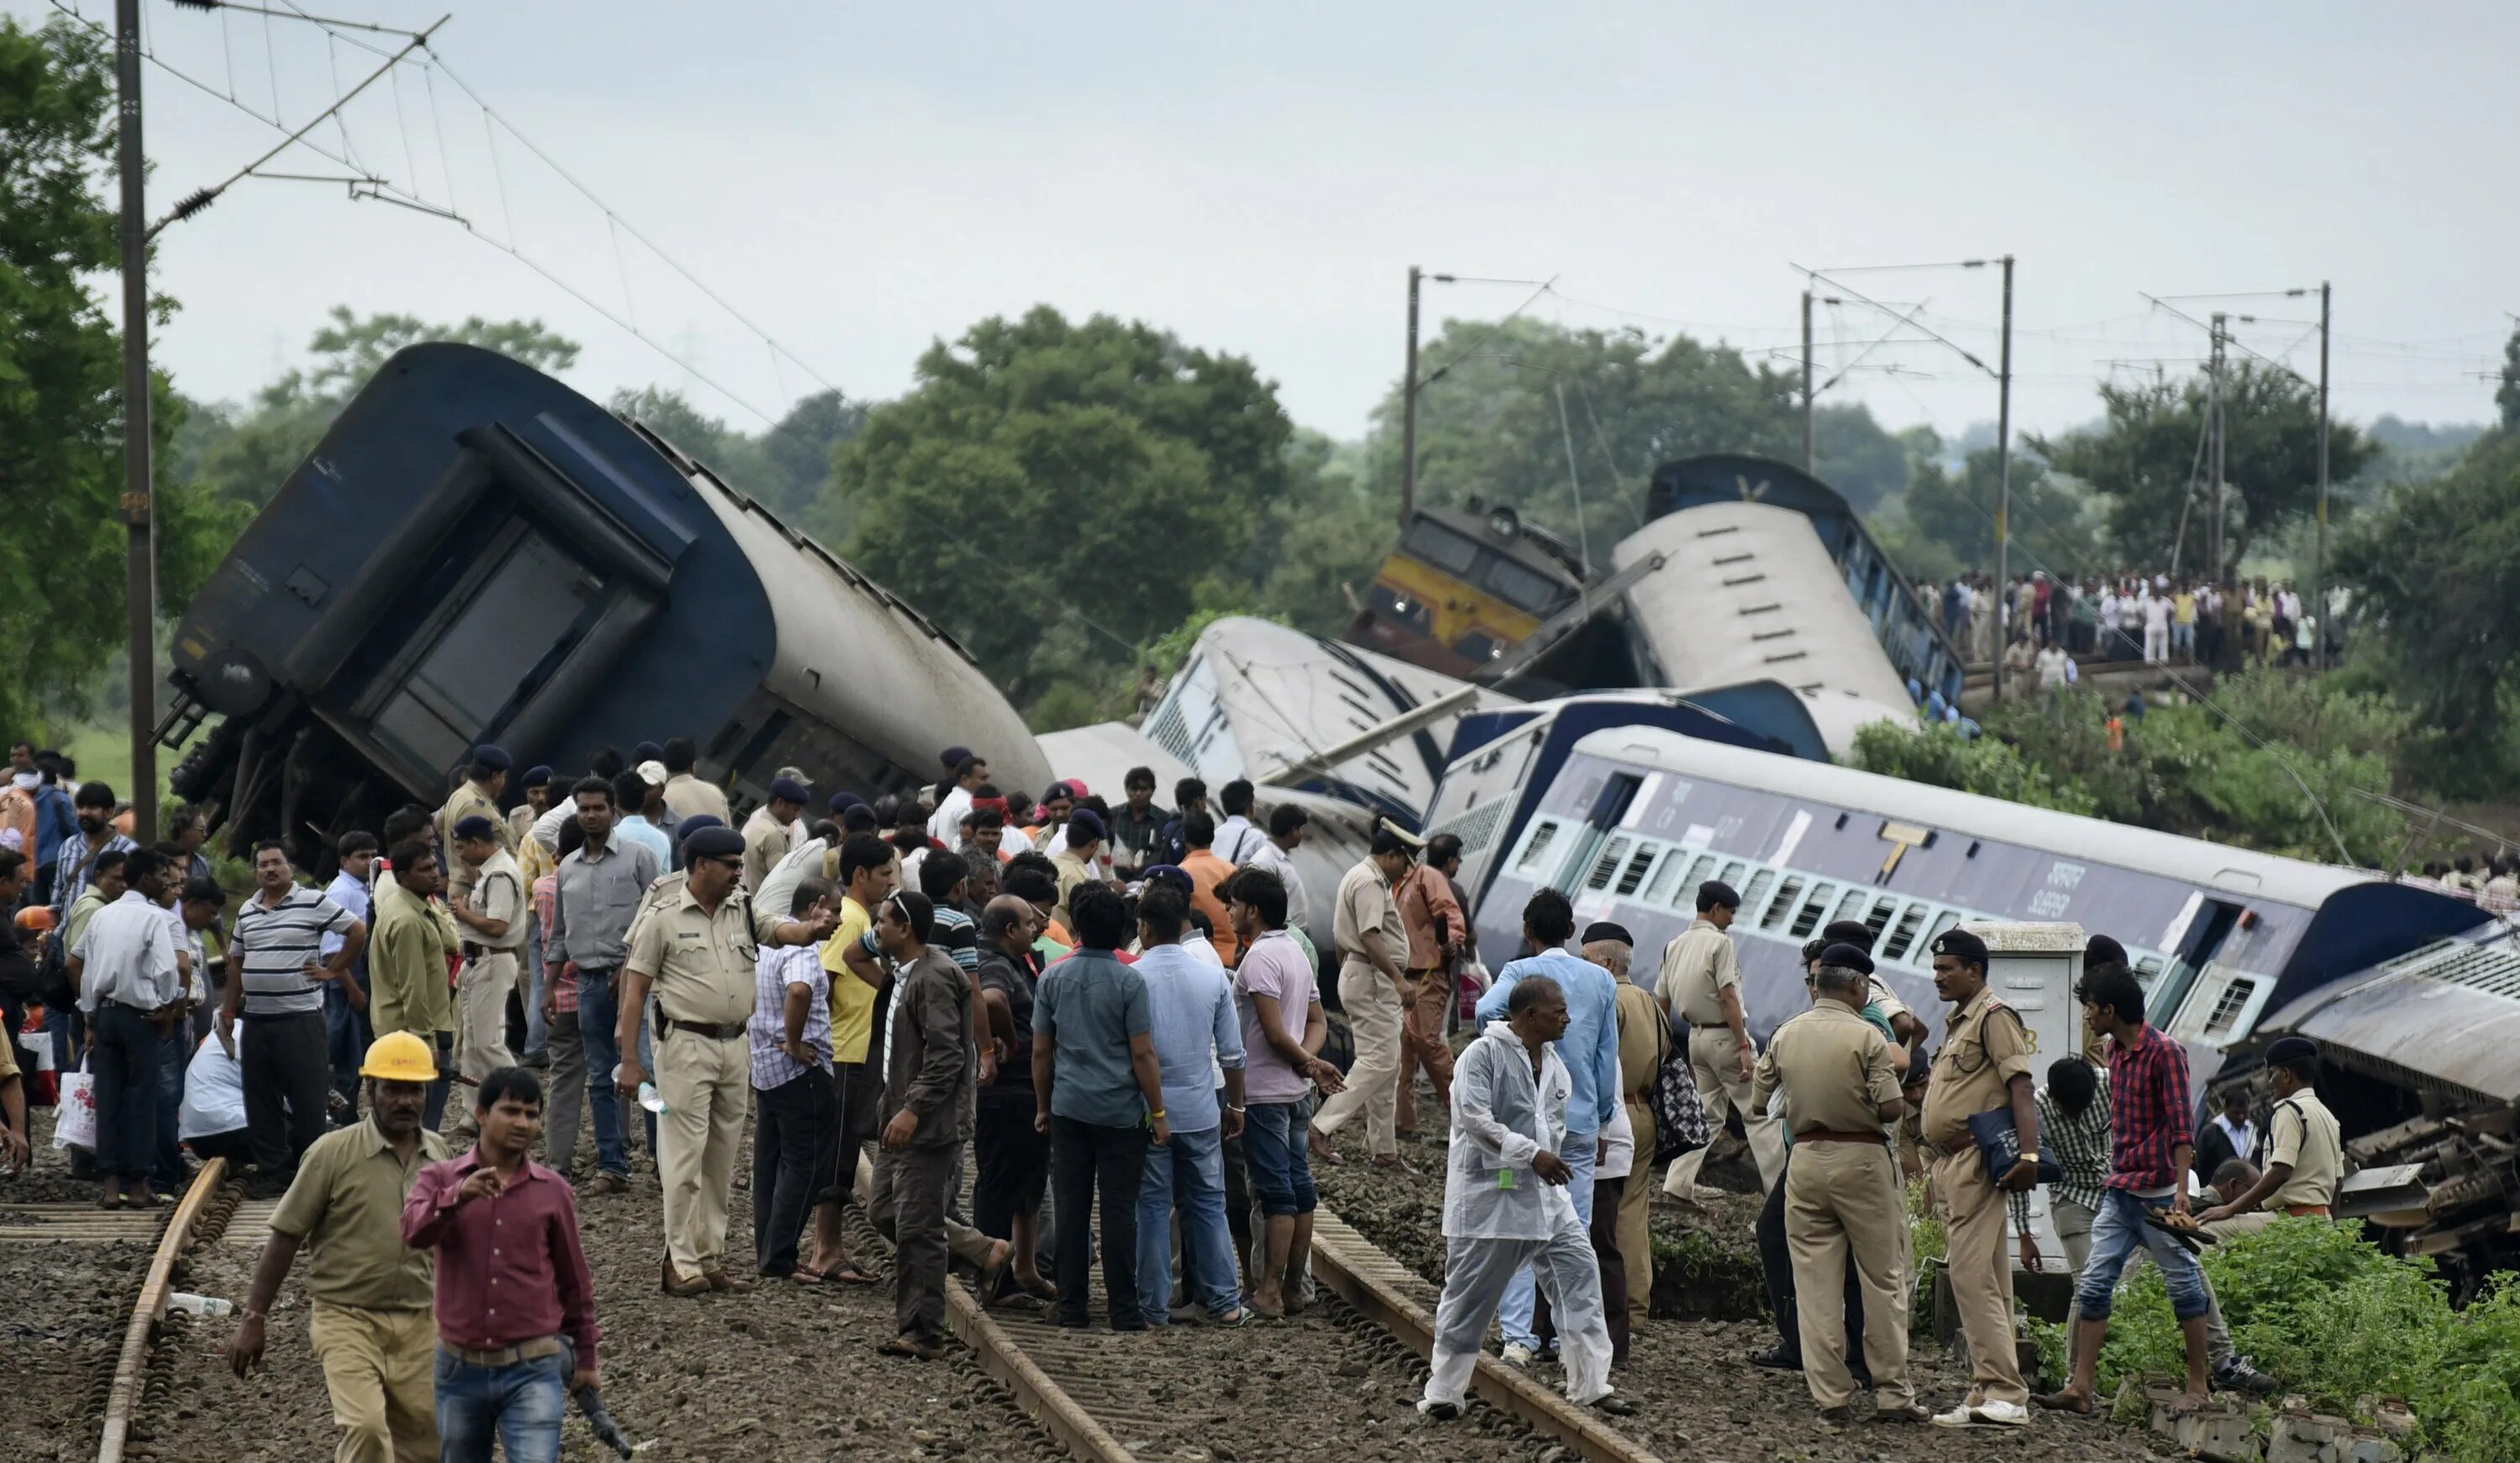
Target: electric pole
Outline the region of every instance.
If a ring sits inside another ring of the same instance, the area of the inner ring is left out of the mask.
[[[155,585],[151,412],[152,385],[148,355],[147,242],[141,87],[142,61],[139,0],[116,0],[116,41],[123,300],[124,489],[119,506],[127,527],[127,583],[131,787],[136,838],[145,848],[158,840],[158,810],[155,732]]]
[[[2318,400],[2318,477],[2317,527],[2312,608],[2308,612],[2315,626],[2313,670],[2326,669],[2326,644],[2331,632],[2324,567],[2328,515],[2329,467],[2329,348],[2331,310],[2331,285],[2324,281],[2320,287],[2320,343]]]
[[[1404,380],[1401,506],[1400,520],[1404,530],[1415,513],[1417,466],[1416,457],[1417,400],[1418,389],[1418,324],[1421,272],[1417,265],[1408,270],[1407,339]]]
[[[1802,384],[1803,406],[1803,468],[1806,473],[1816,475],[1813,326],[1814,294],[1807,288],[1801,295]]]
[[[2212,582],[2228,589],[2229,582],[2225,571],[2224,545],[2225,510],[2224,494],[2226,444],[2226,419],[2224,407],[2225,345],[2228,315],[2216,311],[2210,318],[2211,342],[2209,371],[2210,384],[2211,479],[2209,501],[2208,545]]]
[[[2009,252],[2002,257],[2002,306],[1999,384],[1999,500],[1996,517],[1996,588],[1999,639],[1992,674],[1993,698],[2000,704],[2004,694],[2003,654],[2011,640],[2009,618],[2012,598],[2008,578],[2009,442],[2014,258]]]

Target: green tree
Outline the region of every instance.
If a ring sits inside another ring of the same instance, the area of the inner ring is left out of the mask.
[[[995,316],[922,354],[912,392],[868,414],[863,429],[836,452],[832,486],[807,515],[808,525],[842,543],[853,559],[957,636],[1020,705],[1065,678],[1133,667],[1139,645],[1177,626],[1206,599],[1232,601],[1231,577],[1248,571],[1257,535],[1286,492],[1292,427],[1274,391],[1245,359],[1193,348],[1153,327],[1099,316],[1078,324],[1041,305],[1016,321]]]
[[[258,392],[248,407],[195,407],[198,425],[182,444],[187,480],[255,510],[266,505],[311,451],[350,397],[398,350],[423,341],[458,341],[496,350],[545,373],[564,372],[574,363],[580,347],[535,321],[491,321],[475,316],[455,325],[433,324],[403,314],[356,315],[347,305],[337,305],[309,341],[310,365],[290,371]]]
[[[824,390],[798,399],[776,426],[761,436],[761,447],[771,472],[759,487],[745,486],[783,517],[795,521],[819,496],[830,479],[834,450],[862,430],[871,404],[851,400],[836,390]]]
[[[1421,502],[1508,504],[1571,540],[1587,536],[1595,560],[1641,522],[1645,485],[1661,464],[1705,453],[1742,452],[1800,462],[1799,377],[1684,335],[1661,339],[1634,330],[1573,330],[1526,318],[1504,324],[1453,321],[1421,348],[1418,480]],[[1861,511],[1904,486],[1905,460],[1898,443],[1862,407],[1830,406],[1817,415],[1818,473]],[[1402,402],[1397,383],[1376,411],[1363,480],[1396,510]],[[1584,512],[1575,511],[1579,481]]]
[[[83,27],[60,18],[36,30],[0,16],[0,502],[8,506],[11,531],[0,537],[0,726],[31,729],[46,701],[77,710],[125,635],[121,338],[92,287],[119,290],[117,215],[104,200],[115,145],[113,66],[104,43]],[[160,609],[178,614],[235,531],[234,514],[177,481],[169,470],[184,408],[160,378],[156,379],[152,422],[157,467],[154,518]],[[161,299],[152,302],[161,319],[173,306]]]
[[[2501,425],[2506,430],[2520,427],[2520,328],[2516,328],[2505,345],[2505,358],[2496,395]]]
[[[1992,447],[1970,453],[1957,476],[1942,466],[1939,439],[1930,428],[1912,428],[1905,437],[1912,454],[1902,510],[1917,539],[1936,545],[1964,569],[1994,572],[1996,511],[2002,496],[1999,456]],[[2086,521],[2087,498],[2036,458],[2016,453],[2011,465],[2009,560],[2013,573],[2044,569],[2057,577],[2082,571],[2096,559],[2095,535]]]
[[[661,386],[618,389],[606,404],[612,413],[639,421],[740,491],[758,496],[774,473],[761,442],[698,409],[682,392]]]
[[[2054,438],[2027,437],[2026,442],[2055,469],[2081,479],[2104,498],[2109,535],[2121,558],[2140,564],[2201,563],[2209,536],[2209,466],[2198,458],[2210,402],[2209,382],[2199,376],[2182,380],[2100,385],[2105,413],[2102,424]],[[2254,542],[2314,511],[2317,500],[2318,419],[2316,391],[2289,370],[2243,359],[2226,373],[2225,566],[2234,569]],[[2329,434],[2331,482],[2356,478],[2375,449],[2349,423],[2333,422]]]
[[[2494,763],[2473,753],[2502,743],[2512,710],[2506,690],[2520,659],[2520,433],[2501,430],[2481,440],[2456,468],[2435,481],[2408,486],[2351,529],[2340,541],[2334,571],[2359,592],[2366,619],[2380,625],[2397,687],[2425,721],[2470,751],[2468,758],[2445,758],[2439,776],[2455,785],[2459,761],[2479,769]],[[2481,796],[2488,788],[2448,785],[2443,790]]]

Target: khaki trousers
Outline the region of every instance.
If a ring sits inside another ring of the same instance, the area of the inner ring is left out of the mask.
[[[508,998],[518,983],[518,959],[514,951],[485,951],[463,963],[458,980],[461,1031],[460,1073],[469,1083],[476,1084],[491,1071],[517,1063],[506,1043],[506,1010]]]
[[[1784,1160],[1783,1128],[1776,1117],[1758,1118],[1750,1115],[1751,1081],[1742,1075],[1738,1053],[1746,1042],[1727,1027],[1691,1027],[1688,1044],[1689,1062],[1711,1135],[1721,1136],[1730,1113],[1739,1111],[1763,1189],[1774,1186]],[[1700,1148],[1674,1162],[1665,1185],[1666,1191],[1685,1198],[1691,1195],[1709,1148]]]
[[[1392,981],[1369,964],[1349,962],[1339,970],[1338,991],[1351,1027],[1356,1055],[1343,1090],[1328,1098],[1313,1121],[1312,1130],[1328,1140],[1361,1111],[1365,1116],[1370,1153],[1375,1157],[1396,1156],[1395,1104],[1402,1042],[1403,1001]]]
[[[1652,1288],[1652,1257],[1650,1245],[1649,1217],[1653,1186],[1649,1181],[1658,1131],[1650,1095],[1626,1097],[1626,1112],[1634,1131],[1636,1155],[1631,1173],[1621,1193],[1617,1220],[1618,1248],[1625,1264],[1629,1316],[1632,1326],[1648,1320]],[[1605,1304],[1617,1304],[1617,1297],[1605,1297]]]
[[[1784,1223],[1796,1287],[1796,1307],[1807,1386],[1816,1404],[1824,1409],[1849,1404],[1856,1390],[1845,1352],[1844,1278],[1850,1251],[1859,1276],[1865,1312],[1864,1349],[1877,1407],[1912,1405],[1915,1394],[1908,1376],[1908,1254],[1904,1202],[1887,1146],[1824,1141],[1799,1144],[1785,1177]]]
[[[1448,1111],[1453,1063],[1451,1051],[1444,1040],[1445,1011],[1455,994],[1445,969],[1410,972],[1419,980],[1416,994],[1404,1006],[1404,1028],[1395,1096],[1395,1121],[1398,1130],[1417,1131],[1416,1090],[1418,1071],[1423,1067],[1435,1091],[1438,1104]]]
[[[1933,1159],[1932,1172],[1937,1206],[1946,1226],[1949,1275],[1972,1363],[1971,1406],[1993,1400],[2026,1405],[2028,1395],[2020,1374],[2013,1334],[2011,1256],[2007,1247],[2007,1208],[2003,1194],[1985,1177],[1983,1161],[1973,1146],[1956,1155]]]
[[[670,1028],[655,1037],[656,1084],[668,1110],[658,1118],[657,1161],[662,1180],[663,1224],[668,1261],[677,1278],[685,1281],[724,1266],[731,1188],[738,1150],[747,1130],[750,1101],[749,1045],[742,1036],[727,1041]]]
[[[336,1424],[341,1431],[335,1457],[338,1463],[435,1463],[440,1451],[434,1405],[435,1324],[430,1310],[379,1310],[334,1305],[318,1300],[310,1308],[311,1347],[322,1368]]]

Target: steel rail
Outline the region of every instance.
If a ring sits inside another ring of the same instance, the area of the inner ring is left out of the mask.
[[[131,1415],[142,1390],[141,1374],[145,1366],[154,1330],[163,1315],[174,1264],[186,1248],[206,1207],[225,1179],[226,1161],[216,1157],[203,1164],[169,1219],[147,1272],[125,1333],[109,1393],[98,1457],[99,1463],[122,1463],[131,1433]]]

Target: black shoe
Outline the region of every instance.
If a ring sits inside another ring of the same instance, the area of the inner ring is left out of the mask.
[[[2246,1358],[2235,1355],[2213,1368],[2210,1380],[2211,1390],[2242,1393],[2257,1396],[2269,1396],[2280,1386],[2275,1378],[2256,1368]]]
[[[1142,1318],[1127,1320],[1114,1320],[1109,1327],[1114,1333],[1144,1332],[1149,1329],[1148,1323]]]
[[[1804,1360],[1798,1350],[1790,1350],[1781,1344],[1750,1353],[1749,1361],[1756,1366],[1794,1371],[1804,1370]]]
[[[1839,1405],[1821,1409],[1818,1415],[1821,1422],[1833,1427],[1848,1427],[1854,1425],[1855,1419],[1851,1406]]]

